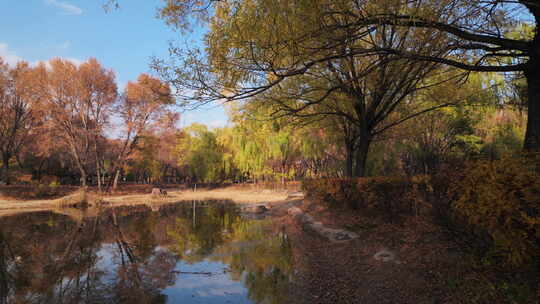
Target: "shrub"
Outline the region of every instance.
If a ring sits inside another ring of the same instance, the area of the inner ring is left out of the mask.
[[[54,181],[52,181],[49,185],[49,187],[54,188],[56,188],[60,186],[60,182],[56,180]]]
[[[426,194],[429,190],[429,179],[425,176],[418,176],[413,178],[397,177],[384,177],[349,179],[329,179],[305,180],[302,184],[302,188],[308,197],[318,200],[333,208],[357,209],[376,211],[380,214],[393,220],[401,215],[412,214],[418,211],[420,207],[425,206]]]
[[[43,184],[38,184],[34,186],[33,194],[34,192],[34,197],[39,198],[47,198],[56,195],[56,193],[55,189]]]
[[[435,222],[449,230],[453,230],[455,232],[462,232],[469,229],[467,221],[457,217],[451,205],[456,201],[459,196],[461,184],[460,183],[464,176],[465,164],[464,162],[453,161],[444,163],[437,171],[429,177],[430,194],[427,200],[431,206],[431,214]]]
[[[426,200],[425,197],[429,189],[428,177],[424,176],[416,176],[411,178],[399,177],[378,177],[365,180],[361,188],[364,194],[364,198],[363,205],[367,207],[382,211],[392,219],[399,217],[401,215],[409,215],[414,213],[418,213],[420,207],[422,207]]]
[[[492,254],[504,259],[507,265],[520,266],[537,260],[540,250],[540,155],[529,155],[528,156],[510,157],[495,161],[479,161],[474,163],[465,170],[463,178],[456,189],[460,193],[452,206],[456,213],[466,218],[471,225],[482,229],[489,234],[493,242]]]
[[[32,182],[32,175],[30,174],[21,174],[15,177],[15,183],[18,184],[31,184]]]
[[[302,183],[302,188],[308,197],[318,200],[333,208],[369,210],[377,211],[378,214],[393,220],[403,215],[410,215],[428,210],[437,222],[443,225],[459,239],[474,245],[478,249],[489,249],[488,257],[504,261],[504,265],[518,267],[540,262],[540,154],[509,157],[493,161],[481,160],[466,164],[452,163],[432,176],[400,177],[385,177],[350,179],[331,179],[307,180]]]
[[[54,197],[62,194],[62,190],[59,185],[52,181],[49,185],[40,183],[33,183],[28,190],[29,190],[28,197],[29,198],[37,199]]]

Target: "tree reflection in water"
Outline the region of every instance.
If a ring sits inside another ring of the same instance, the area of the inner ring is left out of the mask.
[[[292,271],[290,245],[283,233],[274,234],[269,231],[270,222],[244,219],[234,205],[226,202],[194,202],[164,206],[154,212],[146,206],[122,207],[97,212],[92,216],[73,219],[67,215],[50,212],[30,213],[0,218],[0,303],[165,303],[180,300],[184,303],[200,303],[205,301],[193,296],[211,294],[212,288],[238,285],[234,292],[225,292],[219,295],[213,294],[211,299],[213,303],[286,303]],[[183,273],[184,267],[196,267],[201,273],[212,272],[211,276]],[[204,280],[204,284],[185,284],[190,281],[197,282]],[[216,265],[222,268],[216,272]]]

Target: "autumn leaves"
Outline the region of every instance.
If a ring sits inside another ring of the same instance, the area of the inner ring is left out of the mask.
[[[16,158],[20,166],[31,163],[30,159],[34,159],[38,164],[42,160],[56,159],[60,166],[76,168],[81,185],[85,186],[90,178],[101,188],[107,183],[131,153],[135,147],[141,134],[154,122],[158,121],[160,116],[166,114],[165,107],[173,102],[169,87],[156,78],[145,74],[140,75],[137,81],[128,83],[123,94],[119,93],[114,72],[102,66],[97,60],[92,58],[79,65],[65,59],[55,58],[48,62],[32,66],[25,62],[20,62],[14,68],[0,61],[0,149],[3,165],[2,176],[5,183],[10,183],[9,164]],[[113,142],[107,138],[114,137],[118,139]]]

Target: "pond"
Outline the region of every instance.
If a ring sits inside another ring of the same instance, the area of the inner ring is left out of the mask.
[[[0,303],[288,303],[293,276],[291,249],[287,236],[265,219],[257,219],[252,216],[244,216],[234,204],[222,202],[187,202],[152,208],[144,205],[138,206],[111,208],[100,211],[85,211],[66,209],[56,212],[44,212],[30,213],[0,218]]]

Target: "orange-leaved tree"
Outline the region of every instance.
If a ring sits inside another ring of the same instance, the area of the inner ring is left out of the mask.
[[[160,116],[165,113],[166,107],[174,102],[170,88],[167,84],[156,78],[146,74],[142,74],[138,77],[137,82],[128,82],[123,95],[120,99],[117,108],[121,121],[122,125],[120,138],[121,142],[116,153],[116,159],[111,167],[110,175],[114,174],[114,179],[108,185],[107,190],[116,189],[120,171],[126,164],[129,158],[139,143],[141,137],[153,123],[158,121]]]
[[[50,126],[57,131],[64,143],[69,147],[69,151],[81,176],[81,185],[85,187],[91,169],[96,168],[96,176],[100,175],[101,171],[99,163],[99,152],[97,148],[97,142],[102,135],[111,114],[112,106],[117,98],[117,89],[113,70],[106,69],[95,59],[90,59],[79,66],[67,60],[57,58],[49,61],[50,67],[48,73],[46,107],[47,116]],[[101,186],[101,179],[98,178],[98,185]]]
[[[23,146],[27,141],[37,121],[35,111],[40,99],[40,95],[32,84],[34,79],[37,79],[34,74],[37,68],[30,67],[28,63],[22,61],[17,63],[15,67],[9,67],[0,57],[0,153],[2,158],[3,170],[3,180],[6,184],[10,184],[9,164],[13,157],[17,156]]]

